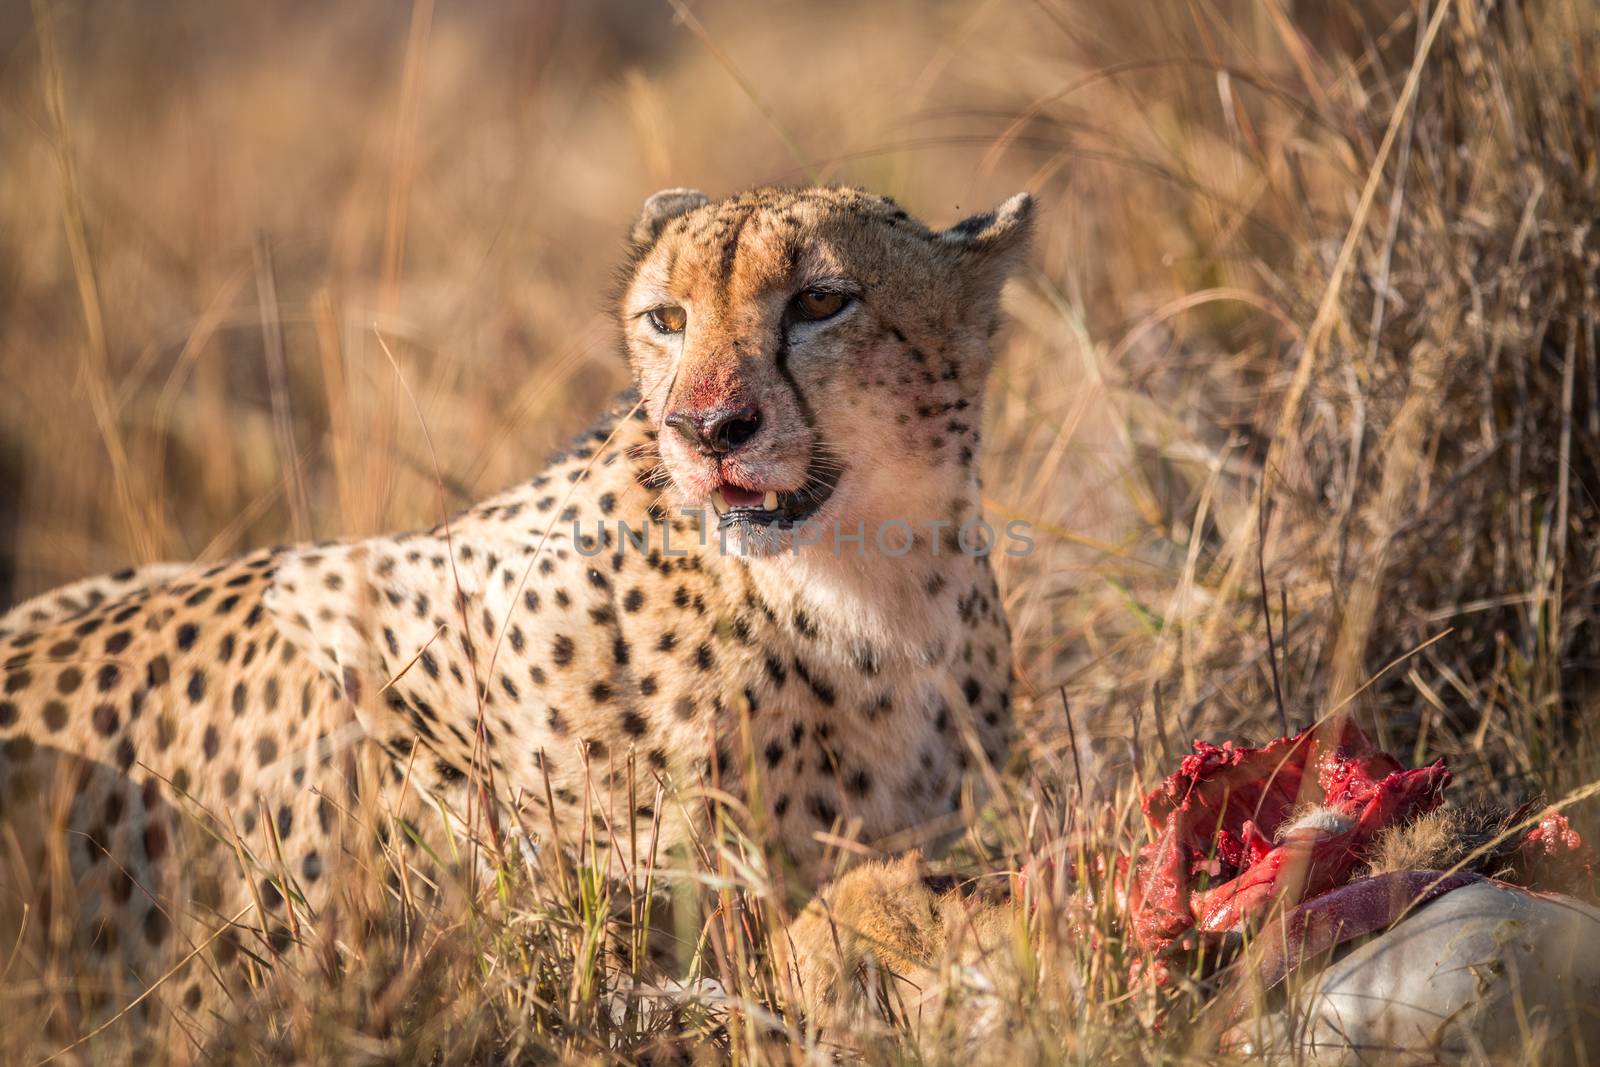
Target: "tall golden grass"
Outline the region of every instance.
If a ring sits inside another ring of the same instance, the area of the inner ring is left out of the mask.
[[[1011,869],[1070,828],[1091,851],[1124,851],[1141,834],[1133,797],[1196,736],[1265,736],[1342,708],[1403,755],[1446,756],[1469,790],[1559,800],[1600,779],[1594,720],[1600,694],[1600,371],[1595,294],[1600,248],[1600,10],[1587,1],[1209,0],[1155,5],[1013,0],[736,3],[90,4],[39,0],[0,14],[0,602],[128,563],[224,556],[251,545],[430,524],[443,489],[454,506],[527,475],[626,381],[605,303],[622,233],[645,194],[675,184],[724,193],[757,183],[852,182],[891,194],[931,222],[946,222],[1028,187],[1044,208],[1034,264],[1006,297],[1014,322],[991,384],[984,477],[990,513],[1034,524],[1035,554],[1001,563],[1026,726],[1005,794],[975,823],[953,866],[965,873]],[[795,1061],[824,1054],[830,1035],[807,1034],[771,936],[793,909],[761,876],[762,845],[729,826],[672,877],[680,979],[719,982],[716,1003],[653,999],[638,990],[648,902],[575,866],[558,879],[459,886],[435,905],[367,893],[258,975],[261,999],[228,1030],[240,1060],[483,1062],[560,1059]],[[1014,947],[1040,964],[994,1059],[1204,1059],[1181,1026],[1143,1028],[1115,915],[1089,941],[1030,925]],[[0,1052],[20,1063],[42,1055],[39,991],[8,989]],[[441,480],[378,333],[382,331],[438,448]],[[116,1058],[115,1027],[72,1055]],[[911,1056],[889,1033],[872,1058]],[[1595,809],[1577,805],[1576,824],[1599,837]]]

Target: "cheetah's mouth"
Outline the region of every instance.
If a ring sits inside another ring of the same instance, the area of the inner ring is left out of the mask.
[[[724,481],[711,493],[711,502],[719,517],[719,529],[728,530],[746,526],[790,528],[798,526],[814,516],[831,497],[845,468],[820,450],[814,454],[804,483],[793,491],[757,490]]]

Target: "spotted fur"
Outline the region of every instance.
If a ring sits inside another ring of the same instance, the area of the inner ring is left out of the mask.
[[[1010,728],[1010,650],[1000,595],[987,559],[962,552],[956,529],[981,513],[977,456],[999,289],[1025,247],[1031,209],[1025,196],[946,231],[931,231],[887,199],[847,189],[762,190],[715,203],[683,189],[652,197],[634,228],[619,313],[637,390],[535,478],[421,533],[266,550],[208,568],[163,566],[90,583],[24,605],[0,623],[0,791],[13,869],[42,872],[8,887],[5,920],[72,885],[72,900],[51,899],[85,959],[142,982],[195,953],[162,1002],[184,1017],[200,1016],[208,982],[243,954],[271,955],[320,909],[353,848],[343,813],[363,803],[403,809],[417,793],[459,815],[484,795],[501,824],[567,843],[587,834],[631,859],[684,841],[705,808],[691,799],[707,783],[751,803],[805,883],[825,878],[840,837],[889,848],[932,843],[958,826],[963,785],[1004,759]],[[719,484],[782,495],[784,511],[830,532],[808,545],[794,524],[719,520],[708,499]],[[672,427],[733,408],[746,412],[748,432],[733,450],[708,454]],[[795,295],[825,285],[849,297],[828,321],[797,321]],[[896,520],[913,524],[903,552],[832,537]],[[748,556],[722,547],[726,532],[772,534],[778,552]],[[662,334],[647,312],[666,305],[684,310],[684,330]]]

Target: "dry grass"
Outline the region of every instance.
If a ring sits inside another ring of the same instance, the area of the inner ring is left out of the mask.
[[[0,10],[0,602],[130,562],[226,555],[252,544],[427,524],[439,509],[433,461],[372,326],[381,327],[424,411],[453,505],[522,477],[625,381],[601,298],[630,213],[653,188],[688,183],[718,194],[757,182],[844,181],[884,190],[935,222],[1031,188],[1046,209],[1034,268],[1008,296],[1016,323],[992,383],[985,480],[991,514],[1033,522],[1038,551],[1002,569],[1028,725],[1006,795],[975,821],[957,868],[1005,870],[1072,830],[1096,853],[1126,849],[1141,833],[1131,798],[1195,736],[1263,736],[1343,708],[1398,752],[1447,758],[1470,790],[1560,798],[1600,779],[1594,711],[1600,698],[1600,303],[1600,10],[1582,0],[1281,3],[1097,4],[1084,0],[746,4],[212,4],[41,2]],[[717,979],[727,1002],[667,1010],[629,992],[647,901],[579,866],[532,884],[512,864],[497,883],[454,886],[435,907],[365,893],[261,974],[264,1001],[231,1030],[241,1059],[417,1062],[688,1059],[795,1061],[819,1051],[799,1028],[774,931],[793,908],[764,878],[763,845],[731,821],[663,878],[676,902],[679,977]],[[994,1060],[1202,1060],[1183,1017],[1160,1034],[1138,1024],[1149,998],[1129,996],[1116,917],[1100,914],[1101,938],[1066,938],[1036,921],[1015,948],[1041,964]],[[41,1051],[32,1026],[1,1026],[0,1053],[21,1062]],[[1599,837],[1595,809],[1577,806],[1576,824]],[[86,1052],[114,1058],[115,1028]],[[954,1034],[939,1058],[972,1058]],[[889,1040],[871,1058],[915,1055]]]

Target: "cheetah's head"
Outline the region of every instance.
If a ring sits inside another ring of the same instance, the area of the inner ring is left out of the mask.
[[[723,524],[787,528],[809,521],[845,525],[945,519],[971,505],[983,395],[1002,284],[1023,255],[1031,225],[1032,201],[1025,193],[943,231],[930,230],[886,198],[847,189],[759,190],[715,203],[693,190],[669,190],[649,197],[631,235],[633,253],[619,309],[632,369],[680,504],[716,507]]]

